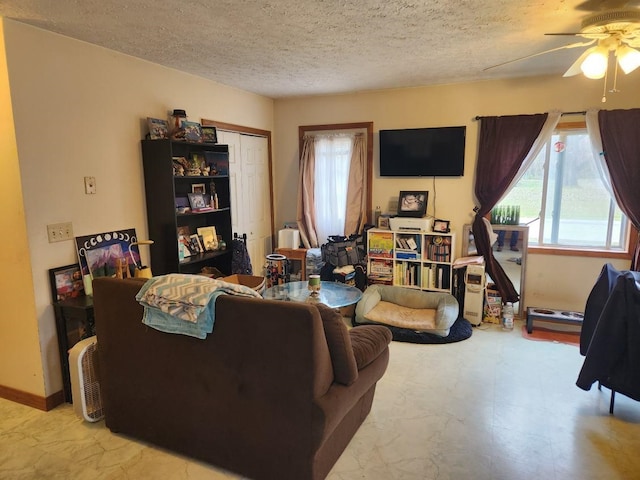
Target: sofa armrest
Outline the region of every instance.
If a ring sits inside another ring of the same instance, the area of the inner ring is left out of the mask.
[[[388,346],[392,339],[392,334],[390,330],[384,326],[365,325],[355,327],[349,331],[352,347],[356,362],[357,369],[361,370],[375,360]]]

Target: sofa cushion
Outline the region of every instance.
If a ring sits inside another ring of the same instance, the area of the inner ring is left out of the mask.
[[[382,326],[364,325],[355,327],[349,331],[353,351],[358,370],[361,370],[375,360],[388,346],[392,339],[392,332],[387,328]]]
[[[332,362],[335,381],[344,385],[350,385],[356,381],[358,377],[358,370],[349,332],[342,319],[342,315],[336,310],[321,304],[316,304],[322,319],[326,339]]]

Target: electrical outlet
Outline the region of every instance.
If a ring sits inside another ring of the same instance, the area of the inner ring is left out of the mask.
[[[66,223],[51,224],[47,225],[48,239],[49,243],[52,243],[74,239],[72,224],[71,222],[64,222]]]
[[[95,177],[84,177],[85,189],[85,193],[88,194],[96,194],[96,182]]]

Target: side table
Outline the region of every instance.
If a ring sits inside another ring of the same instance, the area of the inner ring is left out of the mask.
[[[67,403],[71,403],[72,399],[68,351],[72,347],[81,340],[89,337],[95,335],[94,318],[93,297],[89,296],[72,298],[53,303],[58,341],[60,360],[62,372],[63,388],[64,398]]]
[[[301,264],[300,269],[295,270],[300,272],[300,281],[307,280],[306,275],[306,256],[307,248],[276,248],[275,253],[283,255],[290,261],[299,261]]]

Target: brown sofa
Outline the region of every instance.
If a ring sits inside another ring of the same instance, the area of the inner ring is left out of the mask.
[[[164,333],[145,326],[141,321],[143,310],[134,298],[143,282],[98,277],[93,283],[99,378],[107,427],[114,431],[169,449],[254,479],[321,479],[326,476],[370,411],[376,384],[387,369],[391,334],[384,326],[365,326],[347,330],[339,314],[327,307],[226,295],[217,299],[214,331],[204,340],[182,335]]]

